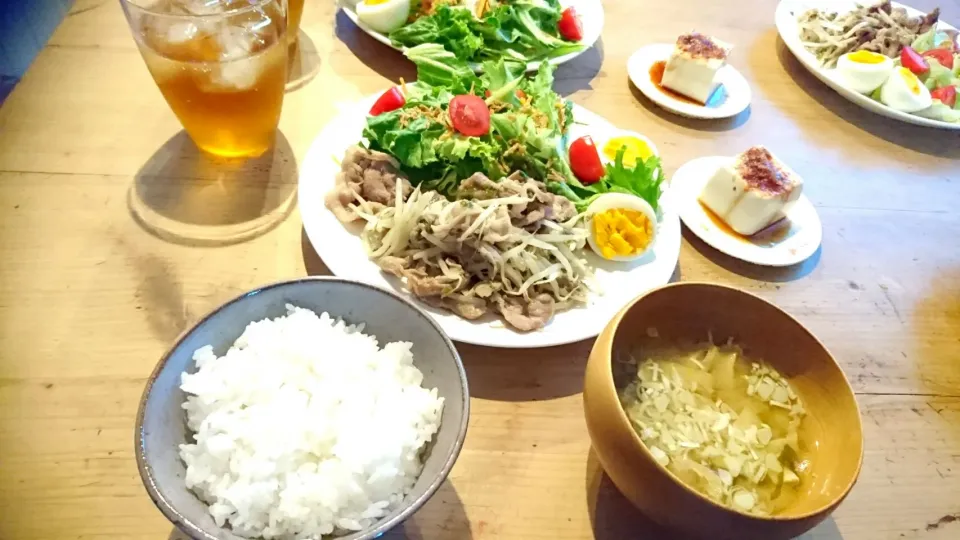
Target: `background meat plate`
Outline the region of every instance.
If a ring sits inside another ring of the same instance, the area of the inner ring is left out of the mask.
[[[960,130],[960,124],[925,118],[896,110],[874,100],[867,96],[846,88],[837,75],[835,68],[825,68],[821,66],[815,55],[806,50],[800,40],[800,31],[797,22],[797,17],[809,9],[815,9],[845,13],[856,8],[858,2],[843,0],[782,0],[778,6],[775,17],[776,25],[780,36],[789,49],[805,68],[841,95],[859,106],[883,116],[916,125],[952,130]],[[892,1],[893,7],[904,7],[910,15],[924,15],[924,12]],[[945,29],[955,28],[941,20],[938,27]],[[865,0],[861,0],[860,4],[870,4]]]
[[[584,254],[595,271],[596,282],[604,294],[592,294],[588,305],[558,313],[547,326],[534,332],[522,333],[509,328],[497,317],[492,316],[478,321],[469,321],[453,314],[421,303],[421,307],[433,316],[449,336],[456,341],[481,345],[512,348],[531,348],[565,344],[595,337],[618,311],[636,296],[670,281],[678,261],[681,235],[678,215],[666,200],[661,204],[658,237],[652,250],[640,260],[628,263],[615,263],[603,260],[587,249]],[[340,171],[339,161],[348,147],[360,141],[368,110],[377,96],[372,96],[359,103],[347,106],[324,128],[315,140],[301,166],[298,197],[304,228],[312,245],[329,269],[336,275],[400,291],[405,290],[400,279],[384,274],[368,257],[359,238],[362,225],[343,226],[325,206],[323,197],[334,186],[336,174]],[[596,136],[616,128],[608,121],[582,107],[574,105],[574,117],[577,122],[569,131],[570,140],[586,134]]]

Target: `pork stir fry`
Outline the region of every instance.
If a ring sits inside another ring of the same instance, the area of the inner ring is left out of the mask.
[[[497,313],[512,327],[521,331],[537,330],[547,324],[555,312],[585,302],[590,270],[576,253],[584,247],[588,232],[579,225],[579,217],[571,201],[548,192],[543,183],[516,173],[495,182],[479,172],[461,183],[452,202],[435,191],[422,192],[397,174],[396,163],[384,154],[356,147],[349,149],[335,188],[327,197],[327,204],[342,221],[366,220],[362,239],[372,259],[385,271],[402,278],[408,290],[429,304],[447,309],[467,319],[477,319],[489,313]]]
[[[327,194],[325,201],[327,208],[331,210],[341,222],[346,223],[360,219],[350,205],[361,204],[366,213],[375,213],[384,207],[394,205],[397,191],[397,181],[401,186],[401,194],[405,198],[411,194],[413,188],[407,180],[399,177],[398,170],[399,164],[395,159],[387,154],[354,146],[348,150],[341,164],[341,172],[337,174],[335,189]]]
[[[835,67],[839,57],[847,53],[862,50],[874,52],[893,58],[899,55],[903,47],[909,45],[919,36],[935,26],[939,18],[939,8],[924,16],[912,17],[902,8],[892,8],[891,1],[887,0],[875,5],[861,6],[850,12],[843,14],[812,9],[799,16],[800,38],[805,47],[816,56],[824,67]]]

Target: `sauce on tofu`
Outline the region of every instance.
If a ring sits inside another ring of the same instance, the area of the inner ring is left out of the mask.
[[[707,107],[717,107],[721,105],[726,101],[727,95],[723,85],[719,85],[713,93],[708,99],[706,103],[702,103],[667,88],[662,85],[662,81],[666,66],[666,61],[658,61],[653,64],[649,71],[650,80],[659,91],[679,101]]]
[[[717,229],[730,236],[739,240],[761,246],[773,246],[792,236],[792,224],[789,219],[783,218],[769,225],[752,236],[745,236],[740,234],[735,231],[721,218],[705,205],[701,201],[699,204],[710,221]]]

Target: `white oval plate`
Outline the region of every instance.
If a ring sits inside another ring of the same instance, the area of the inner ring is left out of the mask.
[[[841,13],[855,9],[857,2],[844,0],[782,0],[778,6],[775,17],[776,25],[780,36],[791,52],[807,70],[842,96],[865,109],[883,116],[916,125],[953,130],[960,130],[960,124],[931,119],[895,110],[862,94],[846,88],[833,67],[829,69],[822,67],[816,57],[804,48],[800,40],[800,34],[796,18],[805,11],[811,9],[827,10]],[[919,10],[894,2],[893,7],[903,7],[912,15],[925,14]],[[945,29],[955,28],[942,21],[938,24]]]
[[[656,62],[665,61],[669,58],[674,48],[672,44],[652,44],[641,48],[628,59],[628,75],[635,86],[648,98],[659,106],[681,116],[698,119],[720,119],[736,116],[748,107],[752,98],[752,92],[746,79],[732,66],[728,64],[717,71],[717,79],[726,94],[726,98],[719,104],[702,105],[680,100],[660,90],[650,79],[650,69]]]
[[[488,346],[514,348],[531,348],[567,344],[595,337],[621,308],[634,298],[654,288],[669,283],[677,264],[681,240],[679,219],[676,212],[668,205],[663,204],[656,242],[651,252],[639,260],[627,263],[607,262],[586,249],[585,257],[594,268],[596,281],[606,294],[591,294],[588,305],[558,313],[547,326],[537,331],[522,334],[506,327],[499,317],[481,321],[470,321],[420,302],[421,307],[433,316],[449,336],[456,341]],[[347,148],[360,140],[368,111],[376,96],[342,110],[321,132],[315,140],[301,166],[298,197],[303,226],[312,245],[327,266],[334,274],[406,293],[400,280],[384,273],[368,257],[358,236],[361,226],[346,227],[325,207],[324,196],[333,187],[340,160]],[[570,137],[578,137],[588,133],[594,134],[615,129],[608,121],[575,104],[574,115],[578,123],[571,128]]]
[[[789,229],[785,236],[769,242],[754,242],[733,235],[719,228],[700,203],[699,196],[704,186],[718,168],[731,161],[732,157],[713,156],[695,159],[683,165],[672,178],[667,198],[670,207],[677,210],[684,224],[703,241],[727,255],[758,265],[780,267],[793,265],[804,261],[816,252],[822,240],[822,226],[816,210],[808,198],[803,194],[789,212],[787,218],[790,222]],[[758,236],[763,239],[763,232]]]
[[[592,47],[600,37],[604,23],[604,11],[600,0],[561,0],[562,7],[574,7],[580,17],[583,29],[583,38],[581,42],[583,48],[578,51],[547,60],[550,64],[559,65],[567,62],[579,56]],[[368,27],[359,20],[355,10],[352,6],[345,4],[341,1],[340,6],[349,19],[366,33],[378,41],[396,50],[403,50],[393,45],[389,37]],[[527,63],[526,71],[536,71],[541,65],[541,61]],[[481,64],[472,64],[473,69],[478,72],[482,71]]]

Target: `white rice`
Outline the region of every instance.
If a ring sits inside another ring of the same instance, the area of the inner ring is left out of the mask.
[[[193,354],[199,371],[183,375],[181,388],[189,395],[183,406],[196,443],[180,445],[180,455],[187,466],[185,484],[209,504],[210,513],[219,526],[229,523],[236,535],[283,539],[316,539],[325,534],[366,529],[392,510],[411,489],[422,467],[419,453],[438,430],[443,403],[436,390],[421,388],[422,374],[412,363],[411,343],[395,342],[379,348],[376,338],[323,314],[287,305],[287,316],[251,323],[226,354],[218,358],[209,345]]]

